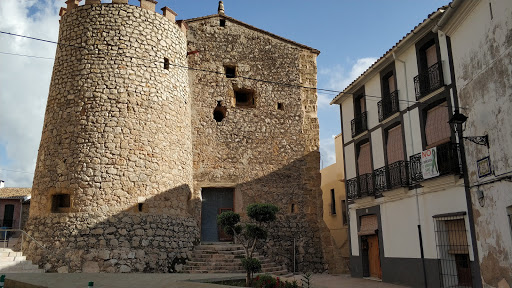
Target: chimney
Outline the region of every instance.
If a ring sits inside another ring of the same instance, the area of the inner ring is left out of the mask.
[[[225,13],[223,1],[219,1],[218,12],[218,14],[224,15]]]
[[[78,7],[78,5],[81,0],[68,0],[65,2],[67,5],[67,10],[68,12],[77,7]]]
[[[173,22],[175,22],[175,16],[177,16],[177,13],[170,9],[170,8],[166,6],[161,9],[163,12],[163,16]]]
[[[2,180],[0,180],[0,188],[4,188],[4,186],[5,182]]]

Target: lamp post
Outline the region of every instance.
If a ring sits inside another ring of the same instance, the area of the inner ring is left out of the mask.
[[[464,145],[464,138],[479,145],[486,145],[489,149],[488,136],[478,136],[464,137],[463,134],[465,122],[467,121],[468,117],[460,113],[458,108],[456,108],[453,115],[448,122],[451,125],[459,140],[460,155],[463,172],[466,202],[468,213],[468,219],[470,226],[470,233],[474,258],[476,264],[474,270],[475,274],[473,278],[473,284],[478,288],[482,287],[482,283],[476,279],[481,279],[478,251],[476,239],[475,224],[474,225],[473,209],[467,164]]]

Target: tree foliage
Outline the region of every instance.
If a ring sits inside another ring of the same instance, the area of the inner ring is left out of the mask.
[[[226,211],[217,216],[217,222],[227,234],[233,236],[237,243],[241,244],[244,248],[245,252],[245,258],[242,259],[242,265],[246,271],[246,284],[249,288],[251,282],[253,273],[261,271],[261,264],[259,260],[252,257],[257,243],[259,241],[267,240],[268,232],[265,226],[269,223],[276,220],[276,215],[278,211],[278,207],[272,204],[267,204],[255,203],[257,204],[252,204],[247,207],[247,214],[251,221],[250,223],[240,223],[241,218],[240,215],[232,211]]]

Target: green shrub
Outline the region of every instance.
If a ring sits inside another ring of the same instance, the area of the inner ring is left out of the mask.
[[[261,271],[261,264],[259,260],[255,258],[243,258],[242,260],[241,258],[242,265],[246,271],[252,273],[256,273]]]

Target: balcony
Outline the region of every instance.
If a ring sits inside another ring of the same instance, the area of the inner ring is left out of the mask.
[[[431,66],[424,72],[414,77],[414,81],[416,98],[418,100],[423,97],[432,92],[440,88],[444,85],[442,70],[442,62],[437,62]]]
[[[381,122],[397,112],[399,112],[399,108],[398,91],[396,90],[386,95],[385,94],[381,101],[380,100],[377,104],[378,106],[378,110],[379,122]]]
[[[407,187],[409,184],[409,165],[407,161],[398,161],[391,164],[385,166],[374,171],[375,183],[375,190],[379,192],[390,190],[401,187]]]
[[[346,181],[347,185],[347,190],[348,188],[347,195],[349,200],[357,199],[369,196],[375,196],[375,192],[373,178],[373,173],[368,173],[353,178]]]
[[[356,114],[355,118],[351,121],[351,127],[352,137],[354,137],[359,134],[367,130],[368,129],[367,124],[367,112],[363,112],[360,114]]]
[[[419,184],[419,182],[424,181],[422,170],[421,153],[410,156],[410,161],[398,161],[375,170],[373,173],[364,174],[346,181],[347,187],[347,194],[348,200],[360,199],[369,196],[374,196],[377,198],[382,196],[382,192],[402,187],[410,187]],[[439,172],[439,176],[451,174],[462,175],[462,168],[460,158],[459,144],[449,142],[436,147],[437,153],[437,161]]]

